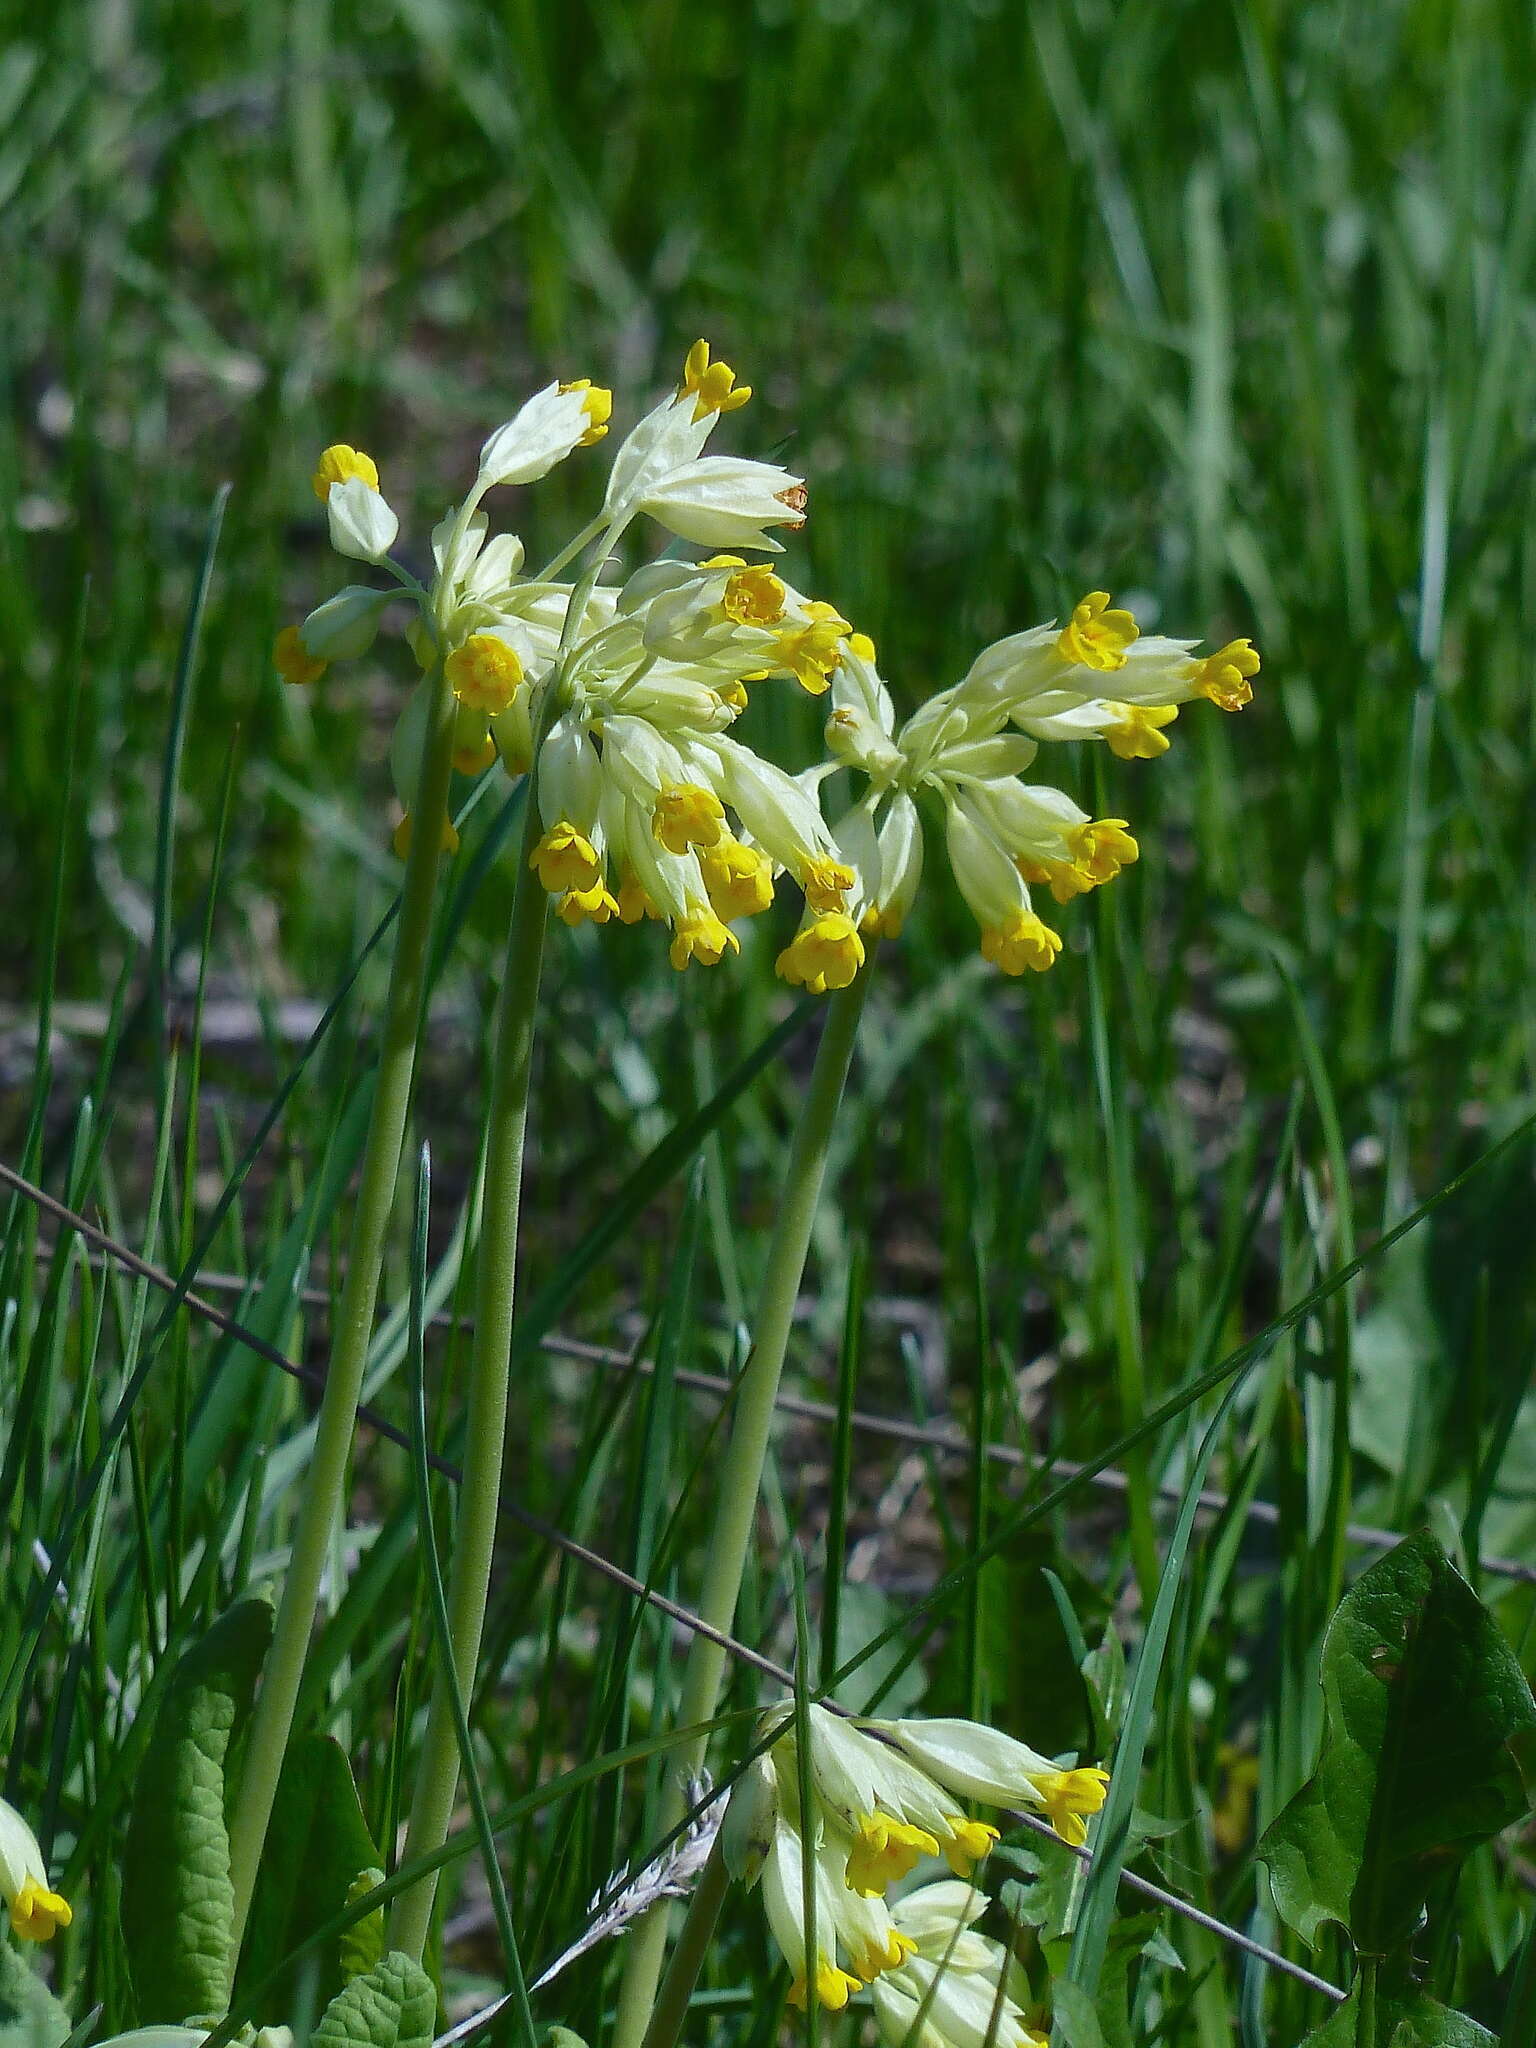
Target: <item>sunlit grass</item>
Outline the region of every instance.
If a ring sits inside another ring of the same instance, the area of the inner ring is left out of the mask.
[[[1519,9],[1149,6],[484,9],[409,0],[398,9],[87,10],[22,23],[0,69],[7,426],[0,438],[0,672],[5,688],[0,1154],[168,1271],[197,1253],[241,1323],[296,1360],[324,1358],[382,980],[379,950],[346,980],[397,886],[385,749],[397,688],[382,664],[300,698],[269,673],[271,634],[314,599],[323,533],[307,480],[317,447],[340,436],[374,447],[418,534],[439,514],[489,418],[553,373],[659,389],[702,331],[757,385],[757,436],[816,481],[799,560],[877,645],[909,708],[989,638],[1106,585],[1155,621],[1256,635],[1266,671],[1242,721],[1182,720],[1163,764],[1096,762],[1083,802],[1148,827],[1141,865],[1077,913],[1063,960],[1027,988],[978,972],[960,906],[889,951],[843,1122],[791,1375],[799,1396],[865,1412],[952,1427],[960,1455],[788,1414],[739,1635],[781,1663],[793,1657],[792,1543],[821,1613],[827,1537],[845,1569],[827,1661],[850,1654],[967,1559],[1035,1484],[988,1442],[1080,1460],[1217,1361],[1532,1112],[1532,416],[1532,45]],[[1234,1504],[1198,1523],[1151,1706],[1142,1807],[1172,1824],[1133,1867],[1282,1948],[1250,1848],[1313,1765],[1320,1629],[1378,1525],[1530,1560],[1531,1148],[1526,1138],[1273,1348],[1243,1382],[1210,1474]],[[556,934],[533,1125],[510,1499],[686,1605],[696,1584],[719,1402],[688,1379],[737,1367],[807,1053],[771,980],[781,931],[752,933],[729,985],[673,978],[639,933]],[[74,2009],[129,2023],[112,1888],[151,1675],[234,1599],[281,1569],[310,1396],[14,1199],[2,1249],[0,1751],[85,1912],[55,1952]],[[931,1713],[983,1711],[1047,1749],[1093,1742],[1075,1651],[1114,1625],[1134,1654],[1209,1400],[1140,1448],[1126,1494],[1085,1488],[973,1575],[896,1696]],[[490,1810],[665,1723],[678,1673],[676,1628],[508,1520],[474,1725]],[[409,1800],[409,1719],[430,1691],[432,1625],[407,1454],[362,1432],[352,1534],[305,1704],[350,1750],[374,1840],[391,1842]],[[479,1144],[472,1109],[508,909],[516,801],[496,786],[465,824],[418,1113],[435,1155],[428,1305],[461,1316]],[[660,1760],[526,1818],[502,1842],[511,1906],[530,1979],[579,1932],[608,1873],[650,1853],[639,1798]],[[1185,1974],[1156,1954],[1136,1966],[1137,2010],[1177,2043],[1296,2041],[1324,2002],[1170,1918]],[[1496,2025],[1531,1915],[1517,1845],[1475,1854],[1424,1958],[1434,1993]],[[771,2040],[783,1987],[751,1913],[732,1913],[696,2027]],[[443,1984],[454,2015],[507,1983],[484,1886],[469,1874],[449,1903]],[[410,1195],[402,1194],[371,1400],[408,1430]],[[612,1950],[534,1997],[534,2015],[598,2037],[614,1991]],[[449,1456],[466,1340],[445,1320],[427,1343],[432,1446]],[[1486,1571],[1479,1584],[1530,1669],[1528,1584]],[[814,752],[815,711],[787,700],[753,707],[781,752]],[[586,514],[559,477],[530,516],[531,557]],[[217,489],[232,483],[195,649],[186,637]],[[555,1332],[650,1360],[642,1380],[541,1342]],[[215,1206],[280,1086],[283,1114],[215,1227]],[[41,1561],[68,1538],[64,1598],[46,1598]],[[340,993],[338,1020],[299,1063],[320,1008]]]

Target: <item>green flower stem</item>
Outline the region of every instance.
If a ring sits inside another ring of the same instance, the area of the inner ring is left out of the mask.
[[[718,1837],[690,1900],[685,1921],[667,1967],[641,2048],[671,2048],[680,2036],[690,2000],[722,1908],[729,1881]],[[659,1912],[652,1917],[665,1920]]]
[[[497,1027],[489,1109],[485,1183],[479,1231],[475,1319],[468,1376],[464,1463],[448,1593],[448,1615],[459,1695],[466,1703],[473,1694],[495,1540],[508,1399],[521,1181],[529,1086],[548,897],[529,865],[541,832],[536,794],[530,777]],[[415,1786],[402,1862],[439,1848],[448,1833],[457,1793],[461,1752],[447,1667],[436,1678]],[[436,1872],[399,1896],[391,1912],[390,1945],[419,1961],[425,1948],[437,1886]]]
[[[719,1478],[705,1581],[698,1604],[698,1615],[715,1630],[730,1633],[753,1530],[781,1375],[832,1135],[874,963],[874,945],[853,984],[832,997],[794,1139],[789,1167],[762,1284],[753,1347],[737,1387],[732,1431]],[[615,2048],[638,2048],[651,2021],[665,1946],[667,1910],[656,1906],[630,1934],[616,2022]],[[693,1636],[676,1721],[685,1729],[710,1721],[716,1711],[724,1677],[726,1650],[702,1634]],[[670,1833],[686,1810],[683,1783],[702,1763],[708,1735],[700,1733],[672,1751],[672,1768],[663,1791],[658,1833]]]
[[[436,823],[447,816],[454,728],[454,699],[439,663],[435,669],[420,769],[373,1096],[328,1372],[275,1625],[274,1639],[249,1731],[244,1769],[231,1820],[230,1853],[234,1900],[233,1954],[238,1954],[303,1674],[333,1532],[344,1512],[347,1470],[373,1325],[390,1214],[392,1209],[423,1019],[423,974],[438,882],[441,850]]]

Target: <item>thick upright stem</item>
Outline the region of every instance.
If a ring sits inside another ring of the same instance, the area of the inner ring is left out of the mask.
[[[720,1632],[731,1631],[755,1519],[781,1375],[833,1132],[873,965],[872,954],[852,985],[832,998],[800,1116],[760,1294],[754,1343],[735,1396],[732,1430],[717,1484],[715,1516],[698,1613]],[[616,2024],[615,2048],[640,2048],[653,2010],[665,1944],[666,1907],[658,1906],[631,1932]],[[696,1727],[714,1717],[722,1687],[726,1652],[720,1644],[697,1634],[690,1645],[677,1719],[682,1728]],[[708,1738],[702,1732],[673,1749],[659,1817],[661,1833],[670,1832],[686,1810],[682,1782],[701,1765]]]
[[[333,1529],[344,1511],[346,1478],[405,1131],[423,1017],[423,975],[440,866],[440,823],[448,814],[455,703],[440,666],[436,669],[412,817],[414,826],[406,867],[372,1103],[329,1367],[267,1666],[251,1723],[243,1773],[229,1831],[235,1917],[232,1954],[238,1954],[303,1674]]]
[[[494,1547],[508,1400],[521,1180],[533,1042],[548,900],[529,864],[541,830],[534,790],[529,787],[493,1059],[485,1181],[479,1236],[475,1324],[470,1358],[464,1464],[447,1600],[458,1689],[466,1703],[473,1693]],[[439,1671],[434,1687],[403,1853],[404,1862],[438,1847],[448,1834],[456,1797],[460,1764],[458,1732],[447,1673]],[[435,1872],[401,1895],[393,1908],[389,1945],[419,1960],[425,1947],[438,1882]]]

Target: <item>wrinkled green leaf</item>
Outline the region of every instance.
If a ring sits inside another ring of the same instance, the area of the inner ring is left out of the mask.
[[[315,2048],[426,2048],[432,2037],[437,2005],[432,1984],[420,1966],[400,1951],[390,1951],[368,1972],[354,1979],[328,2003],[311,2036]]]
[[[140,2022],[179,2022],[189,2014],[224,2011],[229,2002],[233,1905],[226,1812],[225,1768],[231,1741],[247,1713],[272,1631],[272,1610],[265,1601],[247,1600],[233,1608],[184,1654],[161,1701],[138,1776],[123,1862],[121,1919]]]
[[[320,1924],[335,1916],[345,1905],[359,1873],[375,1869],[379,1859],[360,1806],[347,1756],[331,1737],[312,1735],[290,1743],[274,1803],[254,1892],[236,1993],[262,1981]],[[346,1969],[338,1948],[320,1955],[317,2003],[326,2004],[358,1970]],[[282,2022],[293,2008],[297,1987],[292,1971],[277,1984],[260,2019]],[[374,1929],[375,1947],[360,1961],[363,1972],[379,1960],[383,1944]],[[353,1929],[350,1938],[355,1944],[361,1930]]]
[[[1530,1802],[1521,1765],[1536,1745],[1536,1709],[1515,1656],[1495,1624],[1431,1538],[1409,1537],[1364,1574],[1340,1603],[1325,1636],[1321,1658],[1326,1724],[1317,1770],[1267,1830],[1257,1852],[1268,1865],[1277,1907],[1288,1923],[1313,1945],[1327,1920],[1343,1925],[1361,1952],[1384,1954],[1407,1939],[1419,1921],[1430,1886],[1475,1847],[1527,1813]]]
[[[385,1918],[384,1909],[379,1907],[351,1926],[340,1937],[338,1951],[341,1975],[347,1983],[371,1970],[384,1955]],[[384,1883],[386,1874],[382,1867],[374,1866],[361,1870],[347,1890],[345,1905],[354,1906],[368,1893]]]
[[[1418,1990],[1397,1994],[1381,1992],[1377,2007],[1377,2038],[1382,2048],[1497,2048],[1496,2036],[1463,2014],[1440,2005]],[[1318,2029],[1306,2036],[1299,2048],[1367,2048],[1359,2039],[1360,1997],[1358,1986]]]
[[[0,1940],[0,2048],[60,2048],[71,2032],[69,2016],[21,1954],[7,1941]]]

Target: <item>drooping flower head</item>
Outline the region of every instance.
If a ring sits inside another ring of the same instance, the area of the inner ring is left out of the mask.
[[[995,1730],[967,1721],[851,1721],[812,1704],[805,1723],[812,1810],[801,1811],[799,1738],[791,1709],[773,1709],[764,1722],[773,1743],[737,1784],[721,1837],[728,1869],[748,1885],[762,1880],[769,1924],[796,1977],[792,1996],[802,2003],[812,1988],[821,2003],[838,2010],[863,1982],[903,1970],[923,1946],[898,1905],[888,1911],[884,1894],[927,1858],[942,1855],[967,1895],[972,1870],[998,1839],[998,1828],[967,1816],[964,1800],[1041,1812],[1064,1840],[1079,1844],[1087,1834],[1083,1817],[1101,1807],[1108,1775],[1101,1770],[1064,1768]],[[815,1947],[806,1923],[805,1858],[813,1859]]]
[[[587,379],[550,383],[484,442],[473,488],[432,533],[433,575],[422,585],[390,558],[399,523],[381,495],[377,464],[341,443],[326,451],[314,476],[339,552],[385,569],[396,587],[349,586],[279,637],[273,660],[287,682],[314,684],[331,663],[367,652],[387,606],[404,593],[418,609],[407,635],[426,675],[400,719],[390,751],[397,787],[407,806],[418,779],[439,667],[454,699],[453,768],[474,776],[498,760],[515,776],[533,768],[540,833],[531,864],[566,924],[666,921],[673,965],[713,964],[740,948],[731,924],[767,908],[781,873],[802,890],[818,934],[801,945],[813,985],[840,986],[863,953],[847,904],[856,879],[810,792],[729,734],[753,683],[782,676],[814,695],[826,693],[853,627],[829,604],[805,596],[767,564],[733,552],[646,564],[616,586],[596,580],[625,530],[643,518],[705,548],[780,551],[769,530],[804,523],[805,483],[780,466],[703,452],[719,419],[746,404],[751,390],[701,342],[689,351],[678,385],[632,428],[615,450],[598,519],[539,574],[528,574],[518,537],[492,533],[484,501],[495,488],[526,485],[609,432],[613,396]],[[457,838],[444,818],[436,836],[451,851]],[[565,571],[588,548],[588,574]],[[407,848],[413,832],[404,820],[395,843]]]
[[[834,825],[835,837],[859,868],[860,884],[849,904],[862,931],[898,935],[916,898],[924,861],[919,801],[931,803],[940,814],[951,871],[980,928],[982,955],[1010,975],[1049,968],[1061,950],[1061,937],[1039,914],[1031,890],[1046,889],[1058,905],[1112,880],[1139,855],[1125,818],[1093,818],[1059,788],[1025,780],[1043,742],[1099,737],[1121,759],[1152,759],[1169,748],[1165,731],[1181,703],[1201,696],[1232,712],[1248,702],[1260,659],[1245,638],[1200,658],[1193,642],[1140,634],[1132,615],[1097,590],[1078,603],[1064,627],[1053,623],[1005,638],[982,651],[960,683],[939,692],[900,725],[868,638],[852,633],[839,647],[825,737],[832,759],[816,772],[822,779],[844,766],[864,777],[864,791]],[[780,962],[781,974],[810,983],[816,954],[809,921]]]

